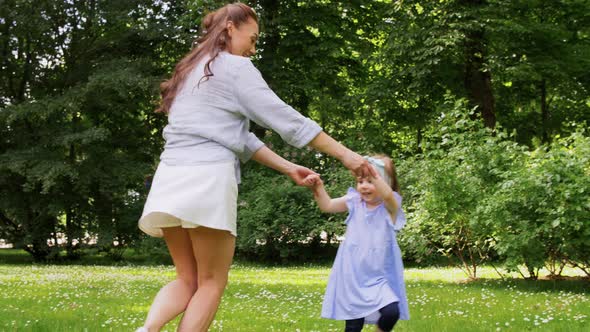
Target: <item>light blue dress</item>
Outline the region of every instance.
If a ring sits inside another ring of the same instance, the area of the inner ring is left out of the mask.
[[[404,225],[406,221],[405,215],[401,207],[402,197],[395,191],[394,195],[400,207],[396,215],[396,220],[394,224],[383,203],[372,210],[368,210],[365,203],[355,189],[349,188],[346,201],[349,212],[345,237],[338,250],[328,283],[323,303],[321,317],[339,320],[346,320],[364,318],[366,324],[374,324],[380,317],[379,309],[393,302],[398,302],[401,320],[409,320],[409,313],[403,275],[403,264],[400,250],[396,238],[396,234]]]

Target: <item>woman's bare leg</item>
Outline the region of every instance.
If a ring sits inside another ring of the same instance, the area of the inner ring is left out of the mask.
[[[228,274],[234,254],[235,244],[235,237],[228,232],[220,230],[203,227],[189,230],[190,237],[192,241],[194,253],[199,269],[198,272],[198,289],[190,301],[177,331],[206,332],[214,318],[227,283]]]
[[[152,304],[144,325],[150,332],[159,331],[168,322],[184,311],[198,288],[198,274],[197,265],[193,251],[192,245],[188,230],[180,227],[169,227],[167,228],[162,228],[165,240],[176,269],[176,280],[169,283],[160,290],[156,296]]]

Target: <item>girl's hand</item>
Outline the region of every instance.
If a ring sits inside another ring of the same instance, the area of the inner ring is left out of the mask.
[[[344,157],[341,161],[345,167],[354,173],[356,177],[361,177],[365,178],[370,177],[374,177],[378,176],[378,172],[373,168],[367,160],[358,154],[350,150]]]
[[[374,179],[382,179],[381,175],[377,170],[375,166],[369,163],[369,167],[372,171],[369,175],[368,173],[369,178]]]
[[[311,189],[315,189],[319,186],[323,184],[323,182],[320,177],[320,176],[316,174],[311,174],[313,175],[308,175],[304,180],[304,186],[308,187]]]
[[[289,169],[286,173],[297,185],[302,186],[307,186],[305,180],[308,176],[312,175],[319,176],[318,174],[311,170],[306,167],[298,165],[295,165],[295,166]]]

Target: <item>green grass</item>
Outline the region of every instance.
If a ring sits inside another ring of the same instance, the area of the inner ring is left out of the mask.
[[[132,331],[142,323],[151,301],[159,288],[174,277],[173,266],[114,266],[17,264],[6,260],[0,263],[0,331]],[[411,320],[398,322],[397,331],[590,331],[590,282],[583,280],[550,280],[528,281],[516,279],[500,280],[491,268],[482,268],[480,280],[465,283],[463,274],[458,269],[444,268],[411,268],[406,271]],[[329,266],[287,267],[268,267],[246,264],[235,264],[230,274],[230,281],[211,331],[343,331],[343,322],[323,319],[319,317],[323,293],[329,272]],[[166,331],[175,331],[177,321],[167,325]],[[568,270],[567,275],[575,274],[575,270]],[[364,331],[375,331],[371,326]]]

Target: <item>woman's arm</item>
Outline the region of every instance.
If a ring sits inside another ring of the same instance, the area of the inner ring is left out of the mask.
[[[243,58],[241,64],[236,70],[233,85],[237,103],[241,106],[238,111],[245,117],[263,127],[271,129],[280,135],[283,140],[290,145],[299,148],[306,146],[322,129],[316,122],[302,115],[282,100],[272,91],[259,72],[254,66],[249,59]]]
[[[316,175],[318,174],[309,169],[286,160],[278,155],[266,146],[263,146],[253,154],[252,159],[266,166],[276,170],[288,176],[298,185],[304,185],[304,179],[310,175]]]
[[[323,152],[336,158],[348,169],[352,171],[355,175],[364,177],[369,176],[377,176],[377,172],[370,165],[368,161],[358,154],[352,151],[340,143],[324,132],[322,131],[313,139],[312,139],[308,145],[319,151]]]
[[[347,168],[359,176],[375,175],[366,160],[325,133],[318,124],[302,115],[279,98],[269,87],[262,77],[260,73],[249,60],[244,60],[243,64],[238,68],[234,83],[238,103],[242,106],[241,110],[244,116],[266,128],[270,128],[277,132],[284,141],[293,146],[300,148],[307,145],[336,158]]]

